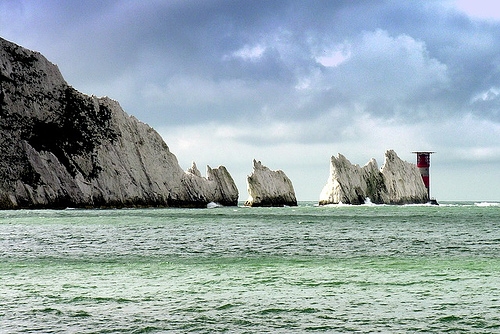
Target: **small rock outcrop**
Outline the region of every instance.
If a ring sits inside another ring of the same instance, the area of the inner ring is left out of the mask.
[[[174,155],[157,132],[149,126],[126,114],[117,102],[106,97],[100,98],[80,93],[66,83],[57,67],[39,53],[31,51],[0,38],[0,209],[37,208],[161,206],[204,207],[211,202],[227,205],[237,205],[238,191],[234,182],[225,167],[207,168],[207,177],[202,177],[195,165],[187,172],[183,171]]]
[[[194,161],[188,170],[184,179],[185,183],[193,192],[191,198],[199,198],[201,205],[204,206],[209,203],[215,203],[226,206],[236,206],[238,201],[238,190],[232,177],[224,166],[220,166],[216,168],[212,168],[207,165],[206,170],[206,178],[202,177]]]
[[[343,204],[363,205],[368,197],[372,203],[383,204],[402,204],[425,203],[429,201],[426,188],[423,182],[419,171],[416,165],[401,160],[393,150],[388,150],[385,154],[385,160],[384,164],[380,170],[375,159],[371,159],[365,166],[354,165],[344,156],[339,153],[337,158],[333,156],[331,158],[330,171],[330,176],[320,195],[319,205],[344,203]]]
[[[297,201],[292,183],[282,170],[272,171],[260,162],[253,159],[253,171],[251,175],[247,176],[247,186],[249,197],[245,203],[244,206],[261,207],[297,206]]]

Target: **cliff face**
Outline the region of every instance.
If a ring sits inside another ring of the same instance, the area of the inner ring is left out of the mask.
[[[11,208],[109,207],[138,206],[175,206],[202,207],[211,201],[226,205],[237,205],[238,192],[233,180],[225,168],[207,169],[207,177],[202,177],[200,173],[184,172],[158,133],[149,126],[126,114],[116,102],[106,97],[100,98],[79,93],[65,82],[56,66],[44,58],[41,54],[27,50],[0,38],[0,155],[0,209]]]
[[[345,204],[363,204],[368,196],[373,203],[382,204],[396,204],[427,203],[429,199],[419,171],[416,165],[401,160],[393,150],[387,150],[385,156],[385,162],[381,169],[379,170],[375,159],[371,159],[365,166],[353,165],[343,155],[339,154],[337,158],[332,156],[330,167],[330,176],[320,195],[319,205],[344,203]]]
[[[282,170],[273,171],[265,166],[259,161],[253,160],[253,173],[247,177],[247,186],[249,197],[245,203],[245,206],[297,206],[297,202],[293,186],[290,180]]]

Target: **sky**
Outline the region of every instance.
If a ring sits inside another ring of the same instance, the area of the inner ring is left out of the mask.
[[[194,160],[204,175],[205,166],[225,165],[238,186],[241,201],[247,200],[246,178],[252,171],[253,158],[274,170],[282,169],[293,183],[298,200],[317,200],[329,176],[330,157],[341,153],[353,163],[363,166],[373,157],[382,166],[385,151],[393,148],[404,161],[415,162],[414,150],[436,151],[431,157],[431,196],[443,200],[500,201],[500,2],[493,0],[394,1],[360,0],[263,1],[175,0],[0,0],[0,36],[27,48],[38,51],[58,66],[66,81],[81,92],[91,95],[106,96],[118,101],[124,110],[157,130],[186,170]]]

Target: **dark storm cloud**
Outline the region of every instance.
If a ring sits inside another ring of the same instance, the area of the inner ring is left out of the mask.
[[[9,10],[15,8],[24,21],[16,30],[28,29],[33,31],[32,44],[37,39],[60,66],[72,84],[83,87],[87,93],[111,95],[140,117],[153,123],[170,122],[203,122],[215,117],[227,122],[241,119],[241,114],[259,117],[306,119],[318,117],[339,108],[354,110],[345,117],[356,117],[356,113],[369,113],[376,117],[399,118],[403,121],[413,122],[426,117],[446,117],[458,113],[468,113],[479,108],[470,106],[473,97],[500,85],[500,25],[489,22],[474,22],[464,14],[435,2],[367,1],[161,1],[53,1],[43,2],[10,1]],[[480,116],[498,121],[496,112],[481,107]],[[342,54],[345,60],[329,66],[324,60]],[[102,89],[96,92],[88,90],[96,82],[101,82]],[[3,25],[14,22],[6,20]]]

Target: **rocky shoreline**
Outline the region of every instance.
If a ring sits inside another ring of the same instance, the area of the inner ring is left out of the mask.
[[[206,168],[206,176],[202,176],[195,163],[186,171],[182,170],[177,159],[158,133],[148,125],[127,114],[117,102],[107,97],[88,96],[77,91],[66,82],[57,67],[40,54],[0,38],[0,156],[0,209],[81,208],[160,207],[185,207],[202,208],[211,203],[224,206],[238,206],[239,191],[226,167]],[[401,160],[394,151],[388,150],[383,167],[379,170],[374,158],[364,167],[352,164],[341,154],[331,158],[330,176],[320,195],[319,204],[363,204],[367,197],[374,203],[396,204],[423,203],[430,201],[416,165]],[[252,174],[247,177],[248,198],[245,206],[297,206],[297,201],[292,183],[282,170],[273,171],[254,159]]]

